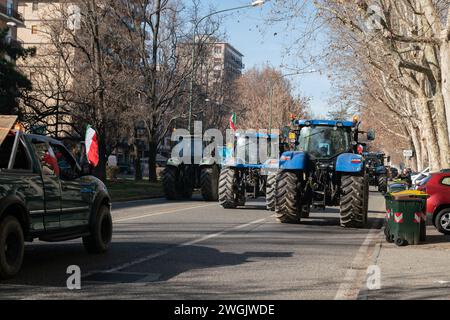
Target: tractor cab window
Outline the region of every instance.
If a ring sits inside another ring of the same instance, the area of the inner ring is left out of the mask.
[[[255,137],[242,136],[237,138],[236,149],[236,153],[238,158],[240,158],[244,160],[246,164],[257,164],[258,162],[258,157],[259,153],[258,146],[258,139]]]
[[[324,159],[328,159],[350,150],[351,146],[351,139],[350,132],[344,128],[323,126],[318,126],[316,127],[306,127],[302,128],[298,137],[297,150],[307,152],[312,158]]]

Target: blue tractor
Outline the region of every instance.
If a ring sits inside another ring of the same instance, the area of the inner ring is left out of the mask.
[[[383,193],[383,194],[387,192],[388,174],[388,170],[386,164],[385,166],[385,161],[390,162],[390,157],[386,157],[384,153],[367,153],[369,152],[363,154],[366,162],[366,165],[369,177],[369,185],[377,187],[379,192]]]
[[[222,168],[220,174],[218,195],[220,205],[226,209],[231,209],[245,205],[247,199],[254,199],[266,195],[267,179],[266,169],[271,160],[278,164],[279,150],[271,150],[272,143],[273,139],[278,139],[278,135],[259,133],[236,133],[234,137],[234,143],[221,151],[222,157],[221,162]],[[260,155],[265,155],[271,159],[261,159]]]
[[[275,209],[277,217],[282,223],[299,223],[302,218],[308,218],[311,206],[324,209],[328,206],[340,206],[340,222],[343,227],[363,228],[367,224],[369,189],[369,183],[364,159],[362,155],[363,147],[359,142],[359,135],[366,132],[359,131],[360,123],[356,116],[353,121],[307,120],[294,120],[293,124],[296,138],[294,151],[284,152],[280,158],[275,190]],[[368,141],[375,140],[375,134],[371,129],[367,134]]]

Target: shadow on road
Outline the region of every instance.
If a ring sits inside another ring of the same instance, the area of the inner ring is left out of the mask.
[[[293,252],[280,252],[256,251],[240,253],[224,252],[214,248],[200,246],[196,245],[179,247],[172,244],[155,244],[136,242],[115,242],[109,252],[104,255],[96,255],[92,256],[85,253],[82,245],[72,243],[63,245],[47,244],[37,246],[26,252],[23,269],[15,279],[0,282],[0,299],[12,297],[30,292],[30,288],[38,289],[48,287],[65,288],[68,276],[66,272],[68,265],[77,265],[81,268],[82,274],[91,273],[94,275],[85,281],[95,281],[95,285],[104,285],[114,283],[130,283],[139,282],[143,279],[152,279],[147,282],[163,282],[195,269],[205,269],[240,265],[258,260],[288,258],[292,257]],[[139,260],[145,257],[164,251],[168,251],[155,258],[142,261],[130,267],[119,270],[105,280],[101,273],[123,264]]]

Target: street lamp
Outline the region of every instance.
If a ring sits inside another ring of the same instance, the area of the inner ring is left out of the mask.
[[[274,90],[275,80],[272,78],[270,82],[269,101],[270,114],[269,127],[269,133],[270,135],[272,130],[273,124],[273,96]],[[280,78],[284,78],[298,75],[309,74],[318,72],[318,70],[313,69],[311,70],[298,72],[281,75]]]
[[[201,22],[210,17],[219,14],[232,11],[248,8],[257,7],[264,5],[267,0],[256,0],[251,3],[252,4],[231,8],[217,11],[209,14],[203,17],[195,23],[194,28],[193,36],[192,51],[192,72],[190,84],[189,106],[188,129],[191,133],[192,124],[192,120],[193,98],[193,92],[195,72],[196,54],[196,36],[198,28]]]

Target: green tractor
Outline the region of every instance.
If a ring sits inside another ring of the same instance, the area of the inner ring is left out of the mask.
[[[169,159],[162,175],[163,188],[165,195],[168,200],[190,200],[195,189],[200,189],[204,200],[207,201],[218,201],[218,184],[220,173],[220,166],[214,154],[207,157],[203,157],[205,149],[205,142],[202,137],[194,136],[184,136],[180,138],[179,144],[183,141],[187,142],[187,146],[184,150],[189,149],[191,154],[186,156],[181,152],[178,156]]]

